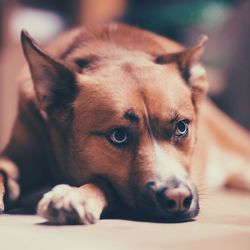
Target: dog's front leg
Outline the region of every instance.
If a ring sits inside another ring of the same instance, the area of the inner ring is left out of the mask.
[[[108,203],[106,196],[99,186],[90,183],[79,187],[74,187],[67,185],[63,184],[55,186],[51,191],[45,194],[38,204],[37,213],[41,216],[47,219],[49,222],[57,224],[91,224],[96,223],[99,219],[103,210],[107,207]]]
[[[0,213],[4,212],[6,205],[10,205],[11,204],[17,200],[20,194],[20,188],[18,182],[18,171],[17,167],[15,163],[9,159],[1,156],[0,159]],[[5,201],[8,204],[4,204]]]

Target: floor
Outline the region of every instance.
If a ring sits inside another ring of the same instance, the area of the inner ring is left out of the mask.
[[[62,250],[66,249],[79,248],[91,250],[96,249],[120,250],[125,249],[133,250],[148,249],[156,250],[161,249],[169,249],[173,250],[177,249],[208,250],[206,249],[246,250],[250,250],[250,195],[247,193],[243,193],[232,191],[213,191],[201,197],[201,213],[195,221],[186,223],[173,224],[169,224],[138,222],[122,220],[102,220],[95,225],[87,226],[53,226],[46,224],[44,220],[36,216],[22,215],[0,215],[0,250],[13,250],[17,249],[22,250],[58,249]]]

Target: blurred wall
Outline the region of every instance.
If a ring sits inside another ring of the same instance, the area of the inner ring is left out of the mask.
[[[218,45],[215,49],[222,50],[224,45],[224,53],[227,60],[223,72],[225,87],[214,99],[219,106],[234,119],[250,131],[250,28],[249,30],[250,22],[250,2],[246,1],[237,7],[223,28],[220,37],[219,35],[216,39]],[[225,50],[225,44],[227,45]]]
[[[15,116],[16,112],[17,94],[17,89],[16,78],[20,71],[21,64],[23,63],[23,59],[21,51],[20,45],[15,42],[10,38],[9,33],[9,25],[12,11],[15,5],[15,1],[9,1],[7,4],[2,1],[1,4],[2,19],[1,32],[2,41],[0,49],[0,151],[6,143],[10,135],[11,129]]]

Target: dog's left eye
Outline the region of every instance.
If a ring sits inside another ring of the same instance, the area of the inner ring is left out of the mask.
[[[113,129],[109,135],[109,140],[115,145],[120,146],[125,145],[128,141],[128,131],[124,128],[115,128],[117,129]]]
[[[184,136],[188,133],[188,122],[187,120],[183,120],[176,123],[175,133],[175,136],[179,137],[183,137]]]

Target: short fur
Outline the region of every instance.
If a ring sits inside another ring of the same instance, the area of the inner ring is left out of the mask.
[[[38,213],[50,221],[62,224],[69,223],[78,223],[87,224],[96,222],[104,211],[123,206],[128,210],[147,219],[178,220],[190,220],[199,213],[199,203],[197,187],[205,180],[214,185],[226,185],[250,190],[250,155],[249,134],[233,122],[213,105],[205,96],[208,85],[204,68],[199,61],[206,40],[205,36],[194,47],[187,49],[170,40],[146,31],[125,25],[112,23],[105,25],[78,28],[65,33],[43,50],[36,43],[27,32],[22,32],[22,44],[29,67],[25,71],[20,82],[19,114],[15,123],[11,140],[0,158],[0,168],[4,173],[0,179],[0,201],[5,197],[5,207],[20,196],[19,187],[22,195],[43,186],[60,184],[43,196],[38,206]],[[159,202],[158,192],[167,192],[180,187],[191,193],[191,203],[186,212],[174,213]],[[110,133],[117,128],[127,128],[129,139],[127,144],[122,146],[114,145],[110,140]],[[178,121],[188,120],[189,132],[187,136],[178,138],[174,135]],[[0,203],[3,211],[4,204]]]

